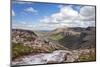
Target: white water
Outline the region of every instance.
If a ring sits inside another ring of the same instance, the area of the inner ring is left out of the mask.
[[[69,51],[62,50],[59,50],[55,51],[51,53],[43,53],[35,55],[31,55],[25,56],[21,58],[17,59],[17,61],[13,61],[12,64],[15,65],[26,65],[29,64],[27,65],[32,64],[42,64],[53,63],[57,63],[66,62],[64,61],[69,62],[74,62],[75,60],[75,58],[73,58],[72,53]],[[64,59],[67,57],[67,60]],[[18,60],[19,60],[19,61],[18,62]]]

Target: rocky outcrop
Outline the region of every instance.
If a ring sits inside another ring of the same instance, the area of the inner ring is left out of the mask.
[[[28,30],[18,29],[12,29],[12,42],[16,43],[20,43],[24,45],[29,45],[34,44],[34,42],[38,36],[32,31]]]
[[[82,56],[86,55],[90,56],[89,53],[90,53],[94,54],[95,52],[95,50],[93,49],[85,49],[83,50],[71,50],[73,51],[67,50],[58,50],[54,51],[51,53],[42,53],[35,55],[31,55],[33,54],[26,56],[22,57],[14,60],[12,63],[14,65],[21,65],[34,64],[45,64],[58,63],[62,63],[75,62],[83,61],[81,60],[80,59],[81,54]],[[87,57],[82,57],[85,58],[89,58]],[[93,61],[92,59],[91,61]]]
[[[31,55],[25,56],[22,58],[16,59],[15,62],[14,60],[12,64],[15,65],[17,64],[20,65],[35,64],[47,64],[56,63],[69,62],[73,62],[79,57],[74,58],[72,55],[73,53],[69,51],[62,50],[59,50],[55,51],[51,53],[45,53],[47,54],[43,53],[35,55]]]

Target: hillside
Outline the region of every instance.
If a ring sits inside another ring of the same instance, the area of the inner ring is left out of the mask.
[[[82,49],[89,48],[95,48],[95,27],[81,28],[76,28],[78,27],[74,28],[59,28],[51,32],[53,33],[50,35],[50,39],[54,40],[58,42],[62,45],[70,49],[80,49],[84,48]]]
[[[36,35],[33,31],[20,29],[12,29],[12,50],[13,54],[12,52],[13,58],[14,58],[18,57],[32,53],[46,53],[51,52],[55,50],[62,49],[67,49],[61,45],[57,44],[56,44],[53,42],[46,40],[45,40],[42,38],[38,36],[37,37],[37,33]]]

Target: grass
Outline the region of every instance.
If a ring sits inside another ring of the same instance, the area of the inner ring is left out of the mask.
[[[96,59],[96,54],[91,52],[87,54],[82,54],[79,56],[79,60],[84,62],[87,61],[95,61]]]
[[[21,44],[11,43],[13,44],[12,49],[12,57],[13,59],[19,57],[24,56],[22,55],[27,55],[31,53],[41,53],[46,52],[44,53],[52,52],[54,50],[52,49],[48,46],[38,47],[33,47],[25,46]]]
[[[25,55],[29,53],[33,52],[33,48],[25,46],[21,45],[23,44],[18,44],[14,43],[13,42],[12,53],[13,58],[19,57],[23,55]]]
[[[63,38],[64,37],[60,34],[52,34],[49,38],[53,40],[59,40]]]

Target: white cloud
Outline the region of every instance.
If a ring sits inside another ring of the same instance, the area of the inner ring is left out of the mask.
[[[27,12],[37,13],[37,9],[36,11],[33,7],[30,7],[25,9],[23,10]]]
[[[49,16],[47,16],[40,20],[40,24],[33,25],[31,24],[27,24],[24,22],[23,21],[21,25],[16,25],[18,26],[15,25],[16,28],[33,29],[36,30],[52,30],[57,28],[66,26],[67,27],[82,27],[95,26],[95,7],[91,6],[85,6],[81,7],[79,14],[76,10],[73,10],[71,6],[62,6],[58,7],[60,8],[59,12],[52,14]],[[28,7],[26,11],[33,12],[38,12],[36,10],[31,7],[29,9]]]
[[[33,30],[34,29],[34,25],[32,24],[30,24],[24,21],[19,21],[21,22],[16,22],[14,23],[13,21],[12,26],[12,28],[15,29],[22,29]]]
[[[45,19],[43,19],[39,21],[43,23],[41,24],[48,24],[48,29],[49,27],[49,25],[54,25],[52,27],[54,28],[66,26],[71,27],[82,27],[95,26],[95,7],[91,6],[84,6],[80,8],[80,13],[77,12],[79,11],[73,10],[71,6],[63,6],[61,5],[59,6],[60,10],[58,13],[55,13],[50,16],[43,18]]]
[[[12,16],[15,16],[15,13],[13,9],[12,12]]]
[[[95,7],[91,6],[85,6],[81,8],[80,13],[80,18],[83,20],[91,20],[89,21],[94,20],[95,20]]]
[[[85,7],[81,8],[80,13],[82,16],[87,17],[94,16],[95,14],[95,7],[89,6],[83,6]]]
[[[51,15],[52,16],[47,17],[40,21],[43,22],[59,22],[57,23],[62,22],[66,20],[71,20],[75,19],[78,15],[78,12],[74,10],[70,7],[69,6],[67,7],[65,6],[61,8],[59,12]]]
[[[68,25],[72,26],[71,25],[70,23],[75,19],[78,17],[78,12],[74,10],[69,6],[60,6],[60,11],[57,13],[50,15],[52,16],[46,17],[43,19],[39,21],[43,23],[41,24],[48,24],[47,28],[48,27],[49,29],[51,24],[52,26],[51,30],[52,29],[54,29],[58,27],[70,26]]]

